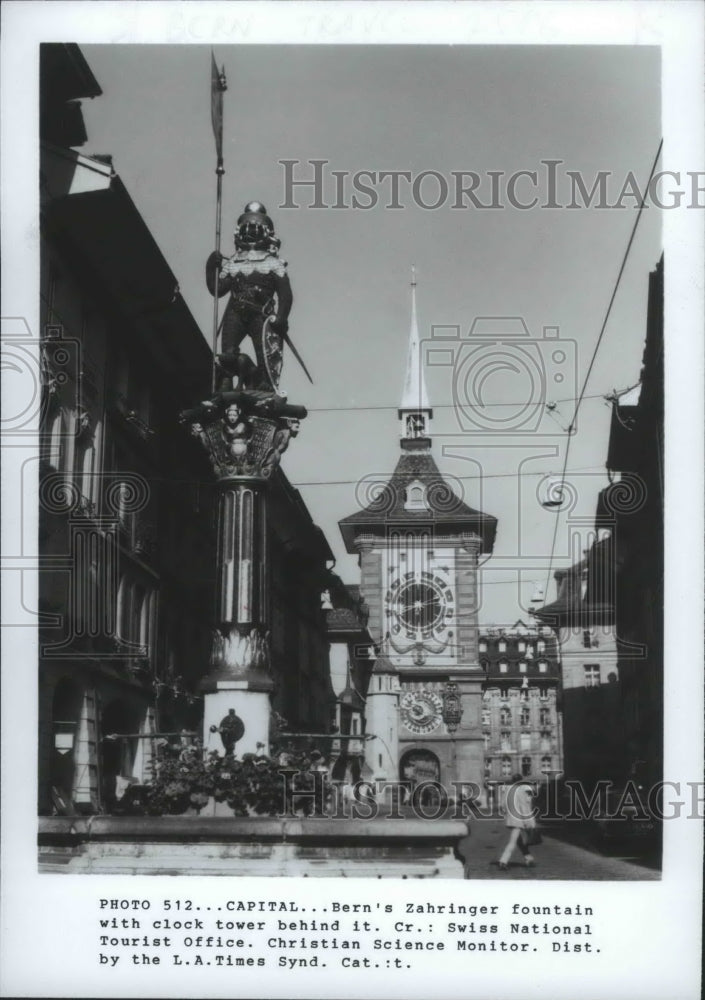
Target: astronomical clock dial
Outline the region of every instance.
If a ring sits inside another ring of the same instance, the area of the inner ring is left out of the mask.
[[[446,579],[438,572],[412,572],[397,577],[392,581],[385,599],[390,636],[411,639],[445,639],[455,615],[454,594]]]
[[[416,735],[421,735],[433,732],[440,725],[442,714],[442,702],[440,697],[433,692],[422,690],[413,690],[403,695],[400,705],[402,719],[406,728]]]

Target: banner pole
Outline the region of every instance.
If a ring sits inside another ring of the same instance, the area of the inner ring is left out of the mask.
[[[212,336],[212,343],[213,359],[212,368],[211,391],[215,394],[217,341],[218,335],[218,317],[219,283],[220,266],[218,265],[215,273]],[[222,180],[224,172],[223,159],[219,156],[216,170],[217,180],[216,207],[215,242],[216,253],[220,255],[221,241],[222,189]]]
[[[216,175],[217,179],[216,202],[215,251],[219,257],[221,248],[222,179],[224,174],[223,143],[223,95],[227,88],[224,66],[219,73],[213,52],[211,49],[211,117],[215,141],[217,158]],[[213,354],[211,380],[211,392],[215,393],[217,340],[219,331],[218,316],[219,281],[220,267],[216,266],[214,281],[214,296],[212,338],[212,350]]]

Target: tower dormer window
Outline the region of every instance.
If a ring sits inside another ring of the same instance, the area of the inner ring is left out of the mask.
[[[406,490],[405,497],[405,510],[429,510],[426,498],[426,489],[423,483],[417,480],[409,484]]]

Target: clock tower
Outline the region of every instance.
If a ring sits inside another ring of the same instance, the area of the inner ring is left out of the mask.
[[[438,781],[452,794],[452,782],[473,781],[482,787],[484,779],[481,703],[484,675],[478,659],[478,561],[492,552],[496,530],[496,518],[471,508],[442,476],[432,455],[431,408],[428,399],[416,316],[416,281],[412,279],[411,323],[406,375],[399,412],[401,453],[391,478],[370,485],[370,503],[339,522],[348,553],[358,553],[361,571],[361,594],[370,609],[368,627],[380,653],[383,669],[374,671],[367,697],[366,762],[374,779],[410,782],[412,786],[424,780]],[[394,675],[394,684],[381,682],[379,675]],[[384,733],[374,731],[381,717],[384,721]],[[383,698],[384,710],[376,703]]]

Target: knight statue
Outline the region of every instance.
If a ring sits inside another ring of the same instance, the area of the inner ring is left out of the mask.
[[[206,265],[206,283],[211,294],[216,294],[216,274],[218,297],[230,295],[222,320],[221,352],[218,357],[221,391],[233,389],[233,376],[238,378],[237,389],[276,392],[281,371],[284,339],[288,342],[288,319],[293,299],[286,263],[279,256],[280,241],[275,234],[273,224],[263,204],[255,201],[247,204],[238,220],[235,235],[235,253],[227,259],[217,252],[211,253]],[[249,335],[254,347],[255,361],[240,351],[240,345]]]

